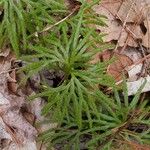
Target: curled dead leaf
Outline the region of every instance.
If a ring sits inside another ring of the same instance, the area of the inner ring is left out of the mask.
[[[126,72],[125,68],[133,64],[133,62],[128,56],[121,54],[114,53],[113,57],[115,57],[115,61],[111,64],[108,66],[107,71],[108,74],[114,77],[115,80],[118,81],[122,80],[122,74],[128,75],[127,74],[127,70]]]
[[[122,73],[126,74],[127,76],[127,70],[126,72],[125,68],[133,64],[133,61],[130,59],[131,58],[123,54],[114,53],[113,51],[108,50],[100,54],[99,55],[99,59],[102,61],[107,61],[111,59],[112,58],[116,59],[113,61],[114,62],[110,64],[107,69],[107,73],[112,76],[113,76],[116,81],[116,82],[121,80],[122,78]]]
[[[13,92],[11,93],[16,93],[17,92],[18,84],[17,86],[16,76],[16,72],[17,71],[13,70],[8,74],[8,87],[9,91]]]

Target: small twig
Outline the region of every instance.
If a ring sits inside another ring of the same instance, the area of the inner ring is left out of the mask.
[[[133,64],[134,66],[128,70],[128,71],[132,69],[137,65],[141,63],[147,59],[149,59],[150,58],[150,54],[147,55],[141,59],[137,61]]]
[[[150,23],[150,19],[148,14],[147,12],[146,18],[147,28],[148,38],[148,42],[147,40],[148,44],[147,45],[149,49],[150,44],[149,46],[150,42],[150,31],[149,27]],[[150,8],[148,6],[148,11],[150,11]]]
[[[115,139],[118,134],[128,127],[135,117],[136,118],[138,115],[139,117],[139,112],[135,111],[133,111],[131,115],[127,120],[125,123],[124,123],[119,127],[113,129],[111,130],[115,132],[114,133],[110,135],[98,146],[96,150],[104,149],[102,148],[106,145],[105,144],[109,143],[112,139]]]
[[[133,147],[135,149],[133,150],[137,150],[139,148],[140,150],[144,149],[142,150],[149,150],[150,149],[149,145],[141,145],[133,141],[124,140],[116,139],[114,140],[117,142],[119,142],[123,144],[127,144]]]
[[[127,37],[124,45],[120,52],[121,53],[125,50],[126,46],[127,46],[130,39],[130,38],[134,39],[132,40],[139,39],[134,32],[134,28],[135,28],[137,24],[139,25],[142,20],[143,16],[143,7],[142,10],[138,11],[134,8],[133,7],[133,12],[134,10],[137,15],[138,13],[137,18],[134,22],[134,26],[133,24],[132,28],[130,28],[126,26],[125,25],[124,29],[127,33]],[[120,19],[122,23],[123,25],[123,21],[124,22],[118,14],[116,14],[119,19]],[[133,31],[131,31],[132,29]]]
[[[143,67],[142,68],[140,78],[143,73],[143,72],[145,68],[145,73],[147,76],[147,71],[148,61],[146,57],[145,52],[140,42],[138,42],[139,45],[142,52],[143,57],[145,57],[146,58],[143,63]]]
[[[12,71],[19,70],[21,67],[18,68],[10,69],[9,70],[0,72],[0,76],[2,74],[6,74]]]
[[[50,25],[46,27],[41,31],[37,32],[36,32],[32,35],[38,36],[38,34],[40,34],[44,32],[46,32],[59,24],[65,21],[66,20],[76,12],[79,8],[79,6],[75,7],[71,13],[61,20],[52,25]]]
[[[10,126],[6,123],[2,116],[2,114],[0,114],[0,117],[2,120],[4,122],[6,131],[10,134],[11,137],[13,142],[14,142],[18,145],[19,144],[21,144],[19,140],[12,131]]]
[[[117,51],[119,43],[119,41],[121,37],[123,31],[126,25],[127,21],[127,20],[132,9],[135,3],[135,0],[132,2],[132,3],[130,8],[127,14],[124,22],[120,33],[118,39],[118,41],[114,50],[115,51]]]
[[[43,146],[43,140],[40,145],[40,146],[39,150],[42,150]]]

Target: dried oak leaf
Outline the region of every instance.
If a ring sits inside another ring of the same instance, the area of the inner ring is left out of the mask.
[[[126,76],[127,72],[125,69],[127,67],[133,64],[133,62],[128,56],[121,54],[114,53],[113,57],[114,56],[116,60],[111,64],[109,65],[107,69],[107,73],[112,76],[113,76],[116,81],[120,81],[122,78],[122,74],[123,72]]]
[[[107,69],[107,73],[112,76],[113,76],[116,81],[116,82],[121,80],[122,78],[122,74],[124,71],[124,74],[127,74],[127,71],[124,69],[128,66],[132,65],[133,63],[133,61],[127,56],[123,54],[114,53],[114,52],[108,50],[104,52],[99,55],[99,57],[101,60],[102,61],[107,61],[111,59],[113,56],[115,60],[114,61],[114,62],[109,65]]]
[[[101,1],[99,5],[94,6],[94,10],[98,13],[103,13],[107,14],[107,17],[109,15],[114,18],[115,18],[118,11],[122,3],[121,1],[117,0],[105,0]]]

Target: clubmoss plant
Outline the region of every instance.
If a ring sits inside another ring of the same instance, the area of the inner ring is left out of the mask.
[[[22,70],[28,73],[26,80],[29,76],[33,75],[41,70],[48,70],[52,69],[56,71],[61,71],[64,75],[62,79],[56,88],[51,87],[48,85],[44,85],[44,92],[39,94],[38,96],[47,96],[48,101],[47,105],[43,109],[43,114],[46,115],[52,110],[53,115],[53,119],[61,123],[64,118],[67,118],[68,122],[70,121],[70,115],[73,114],[75,115],[76,122],[79,128],[83,127],[82,126],[82,119],[84,111],[90,120],[89,111],[91,105],[95,105],[95,99],[91,100],[94,95],[95,91],[99,88],[98,84],[108,85],[108,82],[113,84],[113,82],[109,76],[105,74],[105,70],[106,64],[100,62],[96,64],[90,63],[96,53],[102,50],[94,45],[98,40],[100,46],[103,46],[102,39],[103,35],[96,32],[95,29],[87,26],[86,17],[84,19],[84,15],[88,10],[90,6],[84,3],[81,7],[78,13],[69,20],[69,19],[61,23],[58,27],[59,30],[53,31],[49,34],[45,36],[40,36],[42,43],[34,45],[29,45],[29,49],[36,52],[32,55],[23,57],[29,62],[31,60],[30,64],[24,68]],[[32,58],[38,58],[38,61],[36,61]]]
[[[10,45],[18,57],[21,53],[26,53],[28,42],[31,42],[33,38],[32,34],[41,30],[48,24],[54,24],[60,18],[66,15],[67,11],[67,10],[64,4],[63,0],[52,1],[42,0],[0,0],[0,6],[2,14],[1,13],[0,32],[0,48],[3,48]]]
[[[127,92],[126,88],[123,90],[124,96],[121,96],[118,91],[114,88],[114,96],[108,97],[103,93],[99,91],[94,92],[95,99],[92,95],[88,100],[89,105],[90,103],[90,107],[85,107],[84,117],[82,115],[82,127],[79,128],[76,122],[75,115],[73,114],[70,115],[70,122],[67,121],[67,118],[63,120],[63,123],[59,126],[53,129],[48,130],[40,136],[40,139],[47,143],[49,148],[52,146],[60,145],[61,149],[73,149],[77,150],[84,149],[89,149],[93,150],[100,149],[104,150],[119,149],[125,142],[128,149],[130,148],[130,142],[141,144],[145,145],[149,145],[150,135],[150,125],[149,116],[150,110],[149,105],[147,100],[144,101],[144,103],[139,103],[140,94],[144,84],[143,84],[138,91],[135,96],[131,99],[128,98]],[[128,86],[124,82],[124,87]]]
[[[3,47],[11,45],[17,55],[27,53],[22,57],[28,64],[20,70],[25,72],[26,76],[22,81],[27,81],[31,76],[37,73],[43,74],[44,71],[53,71],[62,73],[60,80],[55,87],[50,85],[46,82],[41,83],[40,91],[41,92],[30,98],[33,99],[36,97],[44,97],[46,100],[46,104],[41,112],[46,118],[50,118],[50,123],[57,123],[56,127],[45,132],[40,135],[40,139],[47,144],[49,150],[52,147],[60,148],[66,150],[74,149],[72,150],[89,149],[93,150],[100,149],[110,150],[113,148],[118,148],[115,143],[124,141],[129,142],[136,142],[140,144],[149,144],[150,134],[150,124],[149,117],[150,109],[148,106],[148,102],[139,103],[142,86],[132,100],[129,99],[125,82],[123,88],[123,96],[120,96],[120,93],[115,88],[114,80],[106,74],[106,67],[111,62],[98,62],[93,65],[92,61],[96,53],[102,51],[104,47],[110,47],[102,41],[103,33],[98,33],[95,29],[96,25],[104,26],[106,17],[96,15],[91,7],[99,1],[95,0],[89,2],[82,0],[79,1],[80,5],[76,7],[72,13],[64,6],[63,0],[59,0],[55,1],[51,0],[0,0],[0,3],[3,9],[3,18],[1,23],[0,21],[0,46]],[[110,86],[114,89],[111,95],[104,94],[98,86]],[[140,126],[144,127],[139,131]]]

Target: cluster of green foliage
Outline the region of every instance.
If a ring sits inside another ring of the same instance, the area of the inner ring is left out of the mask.
[[[93,150],[98,149],[110,150],[114,148],[118,150],[120,145],[124,144],[124,141],[129,142],[133,142],[141,144],[150,144],[149,140],[150,138],[150,130],[149,125],[150,127],[149,114],[150,109],[148,106],[148,101],[144,101],[143,103],[138,103],[140,94],[144,84],[139,90],[133,99],[129,101],[127,91],[126,89],[124,91],[124,97],[120,96],[118,91],[114,89],[114,96],[110,98],[105,95],[99,91],[94,92],[92,96],[82,98],[82,113],[81,126],[78,126],[75,114],[70,114],[70,119],[68,122],[67,117],[61,122],[63,123],[56,128],[51,129],[42,134],[41,139],[45,141],[45,142],[49,142],[49,147],[54,146],[59,143],[62,144],[60,148],[67,150],[71,149],[80,150],[82,146],[84,150],[85,149],[89,149]],[[143,128],[139,133],[138,128],[141,125],[145,125],[145,129]],[[135,128],[131,130],[129,127],[134,126]],[[124,82],[124,89],[126,85]],[[129,146],[126,147],[129,148]]]
[[[0,26],[0,48],[6,47],[7,46],[11,46],[12,48],[15,52],[18,57],[21,53],[26,53],[28,42],[30,42],[33,37],[32,34],[35,32],[41,31],[47,24],[53,24],[58,21],[56,20],[66,15],[66,8],[63,0],[56,0],[58,1],[50,0],[0,0],[1,19]],[[54,15],[56,11],[57,15]]]
[[[88,3],[84,0],[80,1],[81,5],[74,13],[72,16],[64,20],[45,33],[40,33],[46,25],[52,25],[69,14],[69,10],[63,5],[64,3],[60,0],[55,1],[51,0],[38,1],[36,0],[0,0],[4,8],[4,17],[1,24],[0,33],[3,38],[0,44],[11,44],[13,49],[19,54],[19,52],[23,53],[20,49],[24,48],[26,52],[30,52],[30,55],[23,56],[23,59],[29,63],[21,70],[27,73],[26,80],[33,75],[44,70],[53,70],[63,72],[63,78],[56,87],[52,87],[45,83],[41,85],[41,92],[31,98],[39,97],[43,97],[47,99],[47,103],[41,112],[50,120],[50,123],[57,123],[57,127],[51,129],[41,134],[40,139],[47,144],[48,148],[60,146],[63,149],[68,150],[72,149],[76,150],[85,149],[89,149],[93,150],[98,149],[106,149],[110,150],[114,147],[118,148],[115,143],[123,141],[129,142],[130,141],[142,144],[149,144],[150,136],[150,122],[149,117],[150,109],[146,100],[141,103],[139,102],[141,90],[144,85],[140,88],[136,95],[131,100],[128,96],[127,87],[124,79],[123,89],[123,93],[117,90],[116,89],[113,79],[105,73],[106,67],[111,62],[98,62],[94,64],[91,62],[95,54],[101,51],[110,45],[103,43],[102,37],[105,35],[96,31],[93,25],[105,25],[104,21],[105,17],[96,15],[92,10],[91,7],[99,1]],[[104,94],[99,88],[99,85],[108,86],[113,88],[113,94],[109,95]],[[139,126],[143,126],[145,127],[141,132],[137,131]],[[40,32],[36,38],[34,34],[35,32]],[[136,126],[135,130],[131,130],[132,126]]]

